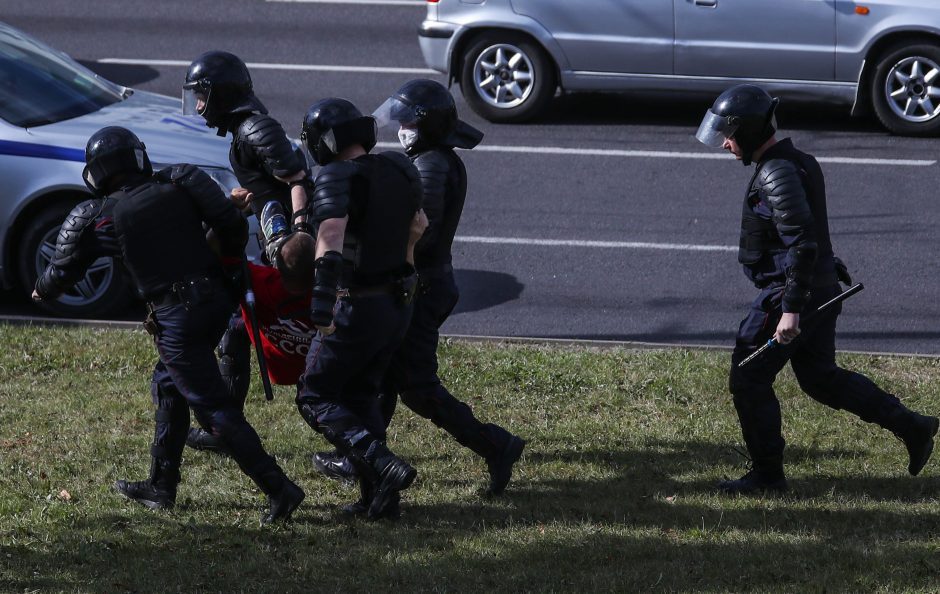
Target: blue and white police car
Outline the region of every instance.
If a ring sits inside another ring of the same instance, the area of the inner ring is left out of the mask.
[[[0,280],[5,288],[14,287],[27,295],[54,252],[58,228],[72,207],[91,196],[81,177],[86,140],[99,128],[113,124],[131,129],[145,144],[155,169],[178,162],[193,163],[206,171],[227,194],[238,184],[228,164],[229,139],[219,137],[200,121],[181,116],[180,99],[129,89],[103,79],[64,54],[7,25],[0,22],[0,205]],[[112,311],[124,303],[130,294],[127,276],[108,258],[96,261],[82,281],[56,301],[42,304],[52,313],[73,317],[94,317]]]

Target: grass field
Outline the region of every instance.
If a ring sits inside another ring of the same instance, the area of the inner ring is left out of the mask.
[[[420,470],[415,486],[404,493],[404,518],[394,523],[343,519],[336,507],[357,497],[357,490],[322,479],[312,469],[308,456],[326,445],[298,416],[290,388],[277,388],[275,401],[265,405],[255,384],[246,412],[268,448],[309,495],[289,526],[259,527],[263,497],[231,460],[187,450],[177,508],[169,513],[151,512],[118,496],[109,487],[118,478],[140,479],[146,476],[153,415],[148,378],[156,353],[142,332],[0,326],[0,487],[0,591],[175,592],[647,591],[940,592],[940,458],[931,462],[919,478],[908,477],[903,445],[882,429],[819,406],[801,394],[788,372],[777,382],[783,408],[791,493],[784,497],[726,499],[713,492],[716,480],[744,472],[739,430],[726,387],[727,353],[682,351],[603,351],[449,343],[442,346],[442,377],[455,394],[470,402],[481,419],[504,425],[530,441],[505,498],[484,500],[485,464],[432,425],[401,407],[390,431],[390,445]],[[846,355],[840,361],[869,375],[915,409],[940,412],[940,361]]]

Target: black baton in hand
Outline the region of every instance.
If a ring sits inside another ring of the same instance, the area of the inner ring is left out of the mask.
[[[260,331],[256,314],[255,305],[256,301],[252,286],[250,271],[247,265],[247,260],[243,260],[243,272],[245,279],[246,286],[245,299],[248,315],[252,330],[252,336],[260,372],[266,400],[270,402],[274,398],[262,346]]]
[[[834,305],[841,302],[864,289],[863,283],[858,283],[830,300],[821,305],[814,311],[807,315],[803,322],[809,321],[816,316],[821,314]],[[766,350],[775,346],[778,344],[775,338],[771,338],[768,342],[738,364],[739,369],[743,367],[756,358]]]

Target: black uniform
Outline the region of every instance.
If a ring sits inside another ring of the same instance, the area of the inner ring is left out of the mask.
[[[406,261],[411,221],[421,204],[421,190],[415,169],[406,156],[394,153],[361,156],[350,161],[334,161],[322,167],[315,180],[310,215],[317,228],[324,220],[348,217],[339,282],[340,289],[333,313],[334,334],[317,334],[310,348],[305,371],[298,385],[297,403],[303,418],[351,460],[358,470],[363,493],[362,505],[372,518],[382,517],[400,489],[406,488],[414,478],[414,469],[396,458],[384,445],[385,425],[377,401],[380,383],[392,356],[406,332],[412,311],[411,301],[404,294],[415,280],[414,270]],[[335,281],[323,281],[325,264],[318,263],[316,295]],[[395,493],[385,492],[391,485]]]
[[[225,329],[235,302],[219,257],[208,248],[203,222],[218,236],[223,254],[241,260],[248,230],[244,219],[207,174],[190,165],[176,165],[152,175],[133,174],[125,178],[122,186],[107,197],[82,203],[71,212],[59,234],[56,255],[37,283],[36,290],[42,298],[54,297],[78,280],[93,261],[102,256],[120,256],[151,312],[147,322],[159,354],[150,387],[157,410],[155,438],[151,450],[153,461],[150,482],[140,483],[117,482],[117,490],[152,507],[170,507],[174,501],[191,408],[200,424],[221,438],[240,466],[272,500],[288,492],[295,499],[304,496],[264,450],[256,432],[246,420],[240,408],[234,405],[222,380],[213,351]],[[155,486],[163,498],[156,501],[135,496],[140,485]]]
[[[810,312],[841,292],[830,240],[823,174],[815,158],[795,149],[788,138],[773,145],[761,155],[744,201],[739,258],[746,274],[760,291],[738,331],[730,375],[730,388],[754,469],[749,477],[722,485],[731,492],[754,484],[783,486],[783,448],[780,408],[772,386],[776,375],[789,360],[802,390],[819,402],[835,409],[845,409],[866,421],[879,424],[905,440],[911,454],[910,472],[915,475],[928,460],[937,421],[908,411],[894,395],[886,393],[866,377],[835,365],[835,328],[841,307],[837,306],[801,324],[798,340],[770,349],[742,369],[737,365],[773,336],[783,312]]]
[[[428,419],[449,433],[460,443],[488,461],[494,480],[490,490],[498,495],[508,482],[511,465],[520,457],[525,442],[496,424],[480,423],[467,404],[457,399],[443,386],[439,377],[437,352],[440,328],[457,304],[459,293],[453,270],[451,249],[463,208],[467,189],[467,174],[463,163],[452,148],[439,146],[413,154],[413,161],[420,174],[423,190],[423,207],[429,221],[428,228],[415,248],[415,260],[420,280],[420,288],[411,322],[404,340],[393,358],[383,386],[383,404],[387,425],[392,417],[396,395],[400,394],[403,403],[416,413]]]

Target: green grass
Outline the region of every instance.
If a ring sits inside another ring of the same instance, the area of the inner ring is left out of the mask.
[[[149,374],[156,352],[141,332],[0,326],[0,486],[0,591],[169,592],[312,591],[512,591],[732,591],[859,592],[940,591],[940,460],[931,461],[921,477],[907,477],[904,446],[880,428],[818,405],[801,394],[788,372],[777,382],[783,408],[791,493],[784,497],[725,499],[712,491],[717,479],[743,473],[739,431],[726,386],[728,353],[683,351],[604,351],[447,343],[441,347],[441,375],[454,394],[470,403],[481,420],[500,423],[530,441],[504,499],[486,500],[479,495],[487,479],[484,463],[425,420],[400,407],[389,436],[390,446],[419,469],[418,481],[405,494],[403,519],[395,523],[343,519],[336,507],[357,497],[357,491],[318,477],[308,457],[327,444],[299,418],[290,388],[276,387],[276,401],[265,405],[255,384],[246,412],[268,448],[309,495],[289,526],[259,527],[264,498],[229,459],[187,450],[177,508],[169,513],[151,512],[116,495],[109,487],[118,478],[142,479],[148,470],[153,411],[149,395]],[[940,361],[925,359],[844,356],[841,363],[865,373],[917,410],[940,412]]]

